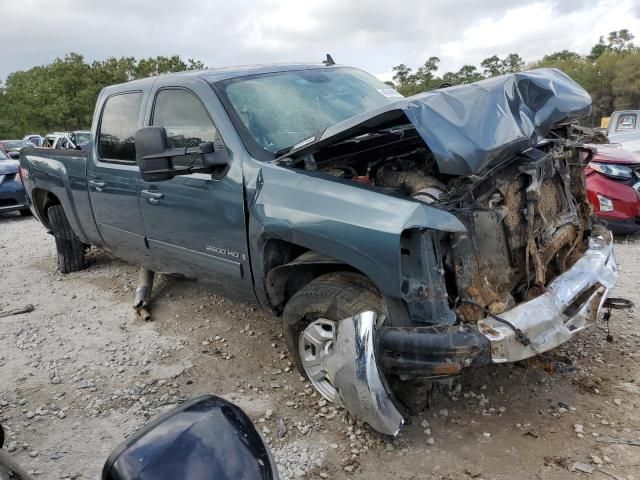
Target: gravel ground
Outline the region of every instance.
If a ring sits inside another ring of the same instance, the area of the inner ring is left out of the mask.
[[[54,242],[35,219],[0,214],[0,311],[34,304],[33,312],[0,318],[0,420],[9,434],[5,446],[31,474],[48,479],[92,479],[99,472],[111,449],[148,420],[198,393],[215,393],[238,403],[252,418],[271,444],[282,478],[381,479],[640,479],[640,446],[601,442],[608,439],[640,439],[640,332],[638,312],[613,312],[611,326],[612,342],[606,342],[607,328],[602,321],[548,358],[525,365],[494,366],[466,372],[450,391],[436,392],[431,407],[409,424],[396,439],[387,438],[350,419],[344,411],[321,400],[290,364],[278,320],[250,306],[233,303],[215,295],[207,284],[161,275],[154,288],[153,322],[144,323],[134,317],[131,307],[137,269],[98,251],[91,252],[89,270],[64,276],[56,272]],[[640,240],[618,238],[616,250],[622,277],[614,294],[640,303]]]

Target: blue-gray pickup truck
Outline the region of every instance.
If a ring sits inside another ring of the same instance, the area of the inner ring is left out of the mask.
[[[395,435],[434,381],[446,380],[473,366],[519,361],[557,347],[594,322],[618,276],[610,233],[594,222],[585,192],[583,169],[590,158],[593,133],[575,123],[590,111],[591,99],[583,89],[558,70],[534,70],[406,97],[363,71],[329,62],[212,69],[150,78],[104,88],[97,101],[88,151],[28,149],[20,155],[22,177],[33,212],[55,238],[62,273],[86,268],[85,248],[98,245],[147,272],[177,273],[211,282],[211,288],[238,300],[255,302],[282,318],[291,355],[321,395],[339,403],[382,433]]]

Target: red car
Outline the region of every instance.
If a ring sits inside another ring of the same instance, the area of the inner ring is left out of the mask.
[[[640,231],[640,154],[630,152],[611,146],[595,145],[596,152],[585,171],[588,197],[595,210],[596,216],[605,222],[607,226],[612,232],[626,234]]]

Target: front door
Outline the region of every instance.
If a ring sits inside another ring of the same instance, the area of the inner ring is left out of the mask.
[[[250,279],[244,210],[241,165],[231,160],[230,168],[221,175],[196,173],[158,182],[146,182],[140,178],[139,184],[140,202],[146,236],[153,259],[159,262],[158,270],[166,270],[212,281],[223,287],[224,293],[243,298],[245,293],[249,293]],[[210,86],[201,80],[194,80],[189,89],[175,87],[159,79],[152,92],[153,104],[149,124],[166,128],[168,148],[196,147],[205,142],[214,142],[217,148],[225,148],[211,115],[205,105],[207,95],[214,95]],[[200,166],[202,161],[199,153],[182,157],[173,157],[174,167]]]
[[[88,187],[91,205],[97,226],[105,246],[117,256],[133,263],[145,264],[147,258],[143,227],[138,196],[138,184],[139,170],[135,160],[135,152],[134,137],[142,118],[141,107],[143,103],[143,94],[140,90],[110,95],[103,104],[99,126],[87,168]]]

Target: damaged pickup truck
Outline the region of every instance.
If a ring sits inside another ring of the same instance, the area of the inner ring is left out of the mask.
[[[330,64],[254,66],[166,75],[105,88],[97,99],[90,151],[30,149],[21,153],[21,173],[32,211],[55,237],[62,273],[85,268],[85,247],[95,244],[142,268],[143,287],[149,287],[149,272],[177,273],[209,281],[217,291],[239,300],[255,302],[282,318],[288,346],[299,367],[322,396],[345,407],[380,432],[394,436],[407,420],[414,397],[436,381],[445,381],[474,366],[523,360],[558,346],[594,322],[618,276],[610,232],[595,223],[586,197],[583,170],[590,157],[591,132],[573,123],[591,110],[589,94],[558,70],[534,70],[404,98],[393,89],[358,69]],[[149,299],[146,290],[137,303],[140,307]]]

